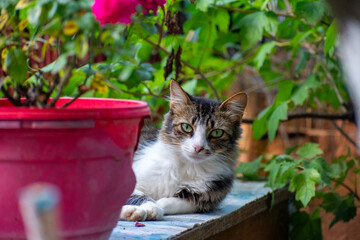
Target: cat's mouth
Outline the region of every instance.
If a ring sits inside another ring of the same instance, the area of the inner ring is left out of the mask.
[[[202,161],[206,160],[207,156],[202,154],[192,153],[187,153],[189,154],[185,154],[185,156],[187,159],[188,160],[191,162],[196,163],[202,162]]]

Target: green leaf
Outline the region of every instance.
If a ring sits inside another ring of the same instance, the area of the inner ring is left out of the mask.
[[[140,26],[146,31],[150,34],[153,35],[151,34],[156,34],[158,31],[157,27],[155,26],[156,25],[150,22],[140,22]]]
[[[40,17],[42,12],[42,7],[38,5],[35,5],[35,6],[29,9],[27,13],[27,17],[30,24],[34,27],[39,24]]]
[[[152,80],[153,76],[152,73],[141,68],[137,68],[136,70],[135,68],[135,74],[141,81]]]
[[[210,49],[211,48],[212,48],[217,37],[217,32],[216,26],[214,23],[214,19],[211,18],[211,16],[203,12],[199,12],[191,18],[185,22],[184,26],[184,30],[185,32],[189,32],[190,30],[194,30],[195,32],[199,31],[198,39],[193,37],[193,42],[195,38],[200,44],[200,49],[206,47]]]
[[[306,169],[301,172],[293,177],[291,181],[290,180],[289,190],[293,192],[295,191],[296,192],[295,197],[295,199],[301,201],[301,202],[305,208],[310,201],[315,195],[315,191],[316,189],[315,187],[316,183],[320,183],[321,181],[321,177],[318,171],[314,169]]]
[[[210,4],[214,3],[214,0],[197,0],[195,4],[196,4],[196,8],[200,10],[201,11],[206,12]]]
[[[277,32],[278,20],[274,17],[274,13],[268,12],[256,12],[247,15],[240,20],[232,29],[240,29],[241,40],[243,45],[246,47],[252,46],[256,43],[262,39],[264,29],[268,32],[273,35]]]
[[[283,186],[278,179],[279,177],[279,173],[281,166],[279,163],[278,165],[276,161],[272,161],[271,163],[266,166],[265,170],[269,172],[269,176],[268,181],[266,185],[267,186],[272,188],[273,189],[274,189],[278,187],[283,187]]]
[[[246,179],[253,180],[257,180],[258,178],[258,169],[260,168],[262,159],[263,159],[263,156],[259,156],[257,159],[251,162],[245,162],[240,164],[240,165],[235,172],[235,174],[237,174],[241,173]]]
[[[259,139],[267,132],[268,126],[267,124],[268,118],[271,114],[273,111],[273,105],[271,105],[269,106],[261,112],[255,120],[252,126],[253,136],[254,139]]]
[[[79,28],[85,30],[89,31],[93,31],[95,26],[94,16],[91,12],[87,12],[80,17],[76,19],[76,22]]]
[[[258,50],[254,58],[255,65],[258,70],[261,68],[264,62],[266,56],[272,51],[275,46],[275,41],[271,41],[261,45]]]
[[[294,93],[291,98],[295,105],[303,105],[306,99],[308,99],[309,95],[310,89],[316,89],[320,87],[322,85],[321,84],[318,79],[316,74],[310,74],[307,78],[304,84],[300,85]]]
[[[316,89],[320,87],[321,87],[321,83],[318,78],[318,75],[314,73],[309,75],[308,76],[306,79],[305,85],[309,87],[309,88]]]
[[[286,101],[290,99],[292,92],[293,88],[294,88],[295,84],[294,82],[290,80],[286,80],[279,83],[279,89],[276,97],[274,101],[275,105],[277,105],[281,104]]]
[[[290,156],[286,155],[282,155],[278,156],[274,159],[265,167],[265,171],[268,171],[269,175],[268,181],[266,185],[274,189],[275,188],[279,188],[283,187],[287,184],[289,179],[293,178],[296,174],[296,170],[297,170],[296,166],[297,164],[296,163]]]
[[[226,33],[228,32],[229,28],[230,21],[230,17],[229,12],[223,9],[216,9],[215,16],[213,20],[214,20],[214,22],[218,27],[221,32]]]
[[[341,204],[343,199],[340,195],[335,192],[327,192],[323,197],[324,199],[322,203],[321,204],[322,207],[328,212],[336,213],[337,210]]]
[[[272,35],[276,35],[277,30],[279,22],[278,17],[274,12],[270,11],[269,12],[265,12],[265,15],[267,19],[267,23],[264,27],[266,31]]]
[[[78,86],[82,84],[85,78],[85,74],[79,69],[75,69],[77,70],[73,70],[73,73],[68,84],[65,85],[63,89],[63,95],[66,96],[74,96],[77,94],[78,90]]]
[[[310,59],[310,53],[304,50],[301,50],[300,53],[300,58],[298,64],[297,64],[295,69],[297,74],[300,74],[301,72],[306,66],[307,61]]]
[[[52,74],[56,74],[57,73],[64,68],[67,62],[67,55],[63,54],[61,55],[56,59],[52,69]]]
[[[328,186],[331,188],[332,188],[331,181],[331,179],[330,179],[333,173],[333,171],[329,164],[322,158],[318,157],[311,161],[303,161],[304,166],[308,169],[312,168],[316,170],[320,173],[322,181]]]
[[[334,211],[335,217],[332,221],[330,225],[330,229],[336,222],[341,221],[347,222],[354,218],[356,215],[357,208],[356,207],[354,204],[354,196],[351,194],[342,199],[342,200],[339,206],[335,209],[333,209]]]
[[[285,152],[286,155],[289,155],[299,146],[295,145],[293,146],[292,146],[286,149]]]
[[[334,52],[334,50],[338,36],[337,28],[335,20],[333,20],[333,21],[326,31],[326,36],[324,46],[324,53],[327,54],[329,53],[330,56],[332,56]]]
[[[291,98],[295,105],[303,105],[304,101],[308,98],[309,92],[309,90],[307,86],[303,85],[301,85],[294,93]]]
[[[305,20],[312,24],[316,24],[324,15],[327,10],[327,6],[325,2],[323,1],[313,1],[315,2],[301,1],[303,2],[298,2],[296,3],[295,14],[304,17]]]
[[[121,72],[119,76],[120,81],[125,81],[129,79],[129,78],[132,74],[134,70],[134,65],[130,64],[126,65],[125,66]]]
[[[339,158],[335,158],[330,165],[331,169],[332,169],[331,174],[331,178],[336,178],[337,180],[337,186],[340,182],[341,184],[347,176],[349,170],[353,167],[354,163],[354,161],[350,161],[347,156],[340,156]]]
[[[271,116],[269,120],[268,127],[269,141],[272,142],[275,137],[277,130],[278,127],[281,120],[285,120],[287,119],[287,115],[288,103],[286,102],[284,102],[278,106],[274,111]]]
[[[291,225],[290,230],[290,239],[295,240],[322,240],[322,236],[321,219],[319,215],[319,211],[315,211],[313,214],[309,215],[307,212],[303,211],[295,211],[297,212],[291,214],[290,217],[290,221]]]
[[[296,51],[299,47],[302,41],[309,37],[312,33],[313,33],[314,29],[310,29],[304,32],[300,32],[296,33],[296,35],[291,39],[290,43],[294,48],[293,52],[297,52]]]
[[[182,83],[182,87],[188,94],[193,95],[195,94],[195,90],[197,85],[198,80],[197,79],[193,79],[189,81],[186,81],[183,85]]]
[[[83,35],[78,36],[75,40],[75,49],[76,55],[80,58],[84,58],[87,53],[88,53],[89,47],[88,40],[85,35],[81,34]]]
[[[20,83],[21,83],[26,79],[27,75],[27,60],[26,56],[24,52],[17,48],[13,49],[10,49],[7,54],[5,60],[6,71],[15,82]]]
[[[306,143],[297,150],[296,153],[297,154],[302,158],[306,159],[310,159],[316,156],[323,154],[323,151],[319,148],[319,144],[315,143]]]

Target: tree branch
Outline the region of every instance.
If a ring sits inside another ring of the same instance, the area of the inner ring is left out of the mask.
[[[211,81],[197,68],[193,66],[189,63],[183,60],[181,60],[182,64],[183,64],[193,70],[195,73],[200,75],[202,79],[204,79],[208,85],[209,85],[212,90],[214,94],[216,99],[219,100],[220,100],[219,96],[216,89],[215,88]],[[156,48],[169,55],[170,54],[168,51],[157,44],[148,39],[145,39],[145,41],[149,43],[155,47]]]
[[[334,126],[348,141],[359,150],[360,150],[360,146],[358,145],[357,145],[356,141],[355,141],[346,133],[345,132],[342,128],[338,126],[334,120],[331,121],[331,122]]]
[[[135,96],[140,96],[138,97],[147,96],[151,96],[153,97],[166,99],[166,96],[164,95],[158,95],[151,92],[153,91],[151,91],[148,93],[138,93],[124,90],[115,85],[111,82],[108,80],[104,80],[104,81],[108,87],[115,90],[119,92],[121,92]],[[148,87],[147,89],[149,89]]]
[[[258,12],[260,11],[252,10],[246,10],[238,8],[234,8],[221,6],[216,6],[219,8],[220,8],[230,11],[242,13],[249,13],[247,14]],[[277,11],[273,12],[278,16],[288,17],[292,18],[296,18],[298,17],[291,12],[275,12]]]
[[[337,181],[339,180],[333,180],[335,183],[340,185],[347,189],[350,193],[352,193],[357,200],[360,201],[360,196],[348,186],[344,183],[342,182]]]
[[[330,114],[328,113],[321,113],[309,112],[305,112],[303,113],[296,113],[288,114],[288,116],[287,120],[283,120],[282,122],[285,122],[293,119],[304,118],[320,119],[335,120],[345,120],[354,121],[354,114],[353,112],[339,113]],[[242,123],[247,124],[252,124],[255,120],[255,118],[244,118],[243,120],[242,118]]]

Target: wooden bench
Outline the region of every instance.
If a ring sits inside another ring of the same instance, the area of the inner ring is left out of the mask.
[[[288,239],[289,220],[288,207],[288,200],[291,195],[286,189],[280,189],[275,191],[274,205],[271,209],[271,189],[264,187],[265,182],[249,182],[237,180],[231,192],[222,203],[217,211],[211,213],[201,214],[172,215],[166,216],[163,221],[149,221],[141,222],[146,225],[143,227],[136,227],[134,222],[119,221],[117,226],[113,230],[110,240],[115,240],[126,239],[130,240],[135,239],[221,239],[250,239],[254,240],[269,239]]]

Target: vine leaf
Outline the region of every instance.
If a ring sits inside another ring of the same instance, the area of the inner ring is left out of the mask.
[[[15,49],[10,49],[6,55],[5,61],[5,65],[7,73],[9,74],[14,81],[18,83],[22,83],[25,79],[27,76],[27,58],[24,52],[17,48]]]
[[[304,207],[307,206],[310,201],[315,195],[315,189],[316,191],[315,185],[321,183],[321,177],[318,171],[314,169],[307,169],[302,171],[293,177],[290,182],[289,189],[289,190],[293,192],[295,191],[296,192],[295,197],[295,199],[300,201],[303,205]]]
[[[326,32],[326,36],[324,46],[324,52],[325,54],[329,53],[330,56],[332,56],[334,52],[335,46],[338,36],[336,27],[336,23],[334,20],[329,27]]]
[[[245,162],[240,164],[240,165],[235,172],[235,174],[237,174],[241,173],[247,179],[252,180],[256,180],[259,178],[258,175],[258,170],[261,166],[261,162],[263,158],[263,156],[259,156],[257,159],[251,162]]]
[[[254,60],[255,65],[258,70],[262,67],[266,57],[273,49],[275,46],[275,41],[271,41],[264,44],[260,47],[259,48],[255,57]]]
[[[271,114],[273,111],[273,105],[271,105],[269,106],[261,112],[255,120],[252,126],[253,136],[253,138],[258,140],[259,139],[264,136],[264,135],[268,129],[268,125],[267,124],[268,118]]]
[[[324,194],[324,199],[321,205],[327,212],[331,212],[335,214],[335,216],[330,225],[330,229],[336,222],[343,220],[342,221],[346,222],[352,219],[356,216],[356,208],[354,204],[354,198],[351,194],[344,197],[342,197],[338,194],[335,192],[328,192]]]
[[[268,123],[268,129],[269,139],[271,143],[274,140],[279,124],[281,120],[285,120],[287,119],[287,115],[288,103],[286,102],[284,102],[278,106],[274,111],[271,116]]]
[[[302,2],[297,2],[296,5],[295,13],[300,16],[304,17],[308,22],[312,24],[316,24],[324,15],[327,11],[328,7],[325,1],[318,1],[312,2],[300,1]]]
[[[296,153],[297,154],[302,158],[306,159],[310,159],[318,155],[320,155],[324,152],[319,148],[319,144],[315,143],[306,143],[297,150]]]
[[[278,19],[276,15],[272,12],[256,12],[247,15],[240,20],[233,28],[232,30],[241,29],[240,33],[243,45],[247,47],[252,46],[262,39],[264,30],[273,35],[275,35],[277,31],[278,23]]]

